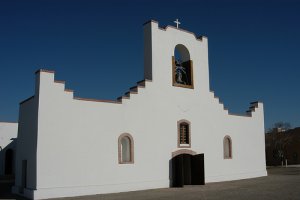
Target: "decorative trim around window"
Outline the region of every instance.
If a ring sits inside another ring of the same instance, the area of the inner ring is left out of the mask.
[[[191,146],[191,123],[187,120],[181,120],[177,122],[177,134],[178,148],[190,148]]]
[[[134,162],[134,141],[132,136],[128,133],[124,133],[120,135],[118,139],[118,158],[119,164],[133,164]]]
[[[232,159],[232,140],[230,136],[226,135],[223,140],[223,153],[224,159]]]

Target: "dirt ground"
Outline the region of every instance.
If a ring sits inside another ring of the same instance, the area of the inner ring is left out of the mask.
[[[300,167],[295,167],[281,168],[278,167],[274,168],[269,168],[267,177],[225,182],[217,183],[211,183],[201,186],[186,186],[183,188],[169,188],[129,192],[111,194],[87,196],[67,198],[59,198],[54,200],[195,200],[193,199],[202,200],[269,200],[300,200]],[[0,199],[11,199],[22,200],[23,198],[11,194],[9,189],[14,183],[9,179],[5,179],[2,177],[0,181]]]

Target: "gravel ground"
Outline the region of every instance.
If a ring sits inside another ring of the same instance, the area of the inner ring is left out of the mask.
[[[203,186],[186,186],[183,188],[170,188],[149,190],[100,195],[87,196],[67,198],[59,198],[54,200],[195,200],[193,199],[202,200],[276,200],[300,200],[300,167],[295,167],[281,168],[276,167],[268,169],[268,176],[266,177],[242,180],[217,183],[209,183]],[[10,195],[9,188],[13,183],[12,181],[2,179],[0,182],[0,199],[16,199],[20,200],[25,199],[11,194]]]

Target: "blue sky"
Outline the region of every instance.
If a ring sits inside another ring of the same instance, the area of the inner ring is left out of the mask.
[[[193,32],[197,35],[204,35],[209,38],[210,87],[232,113],[245,113],[251,101],[260,100],[264,102],[265,110],[265,126],[269,129],[275,122],[282,121],[289,122],[294,127],[300,126],[300,86],[299,82],[300,72],[300,1],[293,0],[271,1],[262,0],[236,1],[213,1],[190,0],[154,1],[128,1],[64,0],[44,0],[32,1],[0,0],[0,121],[17,121],[19,102],[33,95],[34,89],[34,72],[40,68],[56,70],[56,80],[65,80],[67,88],[75,90],[75,96],[102,99],[114,99],[125,92],[138,81],[143,79],[143,31],[142,24],[150,19],[158,21],[161,26],[174,25],[173,21],[178,17],[182,23],[181,28]]]

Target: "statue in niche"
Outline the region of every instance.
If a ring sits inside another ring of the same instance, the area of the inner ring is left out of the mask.
[[[175,80],[177,84],[185,85],[189,85],[191,84],[190,71],[189,67],[186,63],[179,60],[175,60]]]
[[[182,62],[180,60],[176,60],[175,63],[176,80],[177,83],[186,85],[185,81],[183,81],[183,76],[186,76],[186,72],[184,67],[182,66]]]
[[[179,44],[175,46],[174,54],[172,57],[172,85],[178,87],[188,88],[192,89],[194,88],[193,77],[193,62],[190,58],[190,55],[188,50],[184,45],[180,44]]]

